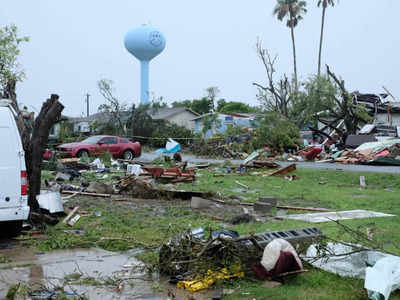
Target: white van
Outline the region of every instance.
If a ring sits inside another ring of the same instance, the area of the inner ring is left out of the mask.
[[[0,190],[0,236],[15,236],[22,230],[22,221],[28,219],[30,209],[28,205],[28,190],[27,175],[23,148],[21,139],[15,119],[15,112],[10,105],[11,101],[4,99],[0,99]]]

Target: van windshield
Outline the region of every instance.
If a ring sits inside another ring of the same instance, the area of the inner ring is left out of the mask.
[[[82,141],[81,142],[81,143],[86,144],[95,144],[102,139],[102,136],[93,136],[91,137],[90,137]]]

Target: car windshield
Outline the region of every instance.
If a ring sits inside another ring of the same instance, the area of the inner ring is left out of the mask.
[[[93,136],[91,137],[90,137],[82,141],[81,142],[81,143],[88,144],[95,144],[103,137],[101,136]]]

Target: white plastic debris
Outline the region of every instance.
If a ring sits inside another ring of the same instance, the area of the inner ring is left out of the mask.
[[[165,148],[161,148],[156,150],[156,153],[172,154],[173,153],[179,152],[181,149],[181,148],[180,144],[171,138],[170,137],[167,141]]]
[[[373,267],[367,267],[366,270],[365,283],[364,287],[367,289],[369,298],[372,299],[379,299],[380,295],[379,294],[383,295],[385,300],[389,299],[390,293],[395,290],[400,288],[400,257],[390,256],[392,257],[385,257],[377,261]]]
[[[41,194],[37,196],[38,203],[40,208],[48,210],[51,213],[64,212],[63,202],[61,196],[59,192],[41,191]]]
[[[379,260],[385,257],[396,257],[391,255],[375,251],[368,251],[354,252],[363,247],[359,245],[353,245],[354,247],[347,245],[331,243],[326,244],[326,250],[324,249],[319,250],[316,245],[311,245],[307,250],[306,255],[301,258],[307,261],[315,267],[341,276],[364,279],[366,267],[368,265],[374,265]],[[315,259],[320,256],[322,258]]]
[[[97,158],[91,163],[90,164],[91,166],[95,166],[98,169],[104,169],[105,167],[105,166],[101,161],[99,158]]]
[[[129,164],[127,167],[127,173],[130,174],[135,174],[133,175],[138,176],[143,173],[143,171],[140,165],[134,164],[136,165]]]

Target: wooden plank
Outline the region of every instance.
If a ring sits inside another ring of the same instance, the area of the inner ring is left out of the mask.
[[[236,180],[235,179],[235,183],[242,187],[246,189],[250,189],[249,188],[247,185],[243,184]]]
[[[111,194],[107,194],[93,193],[84,192],[70,191],[62,190],[61,193],[66,194],[75,194],[88,196],[99,197],[107,198],[111,197]]]
[[[76,206],[67,216],[62,222],[64,224],[66,224],[67,223],[69,219],[71,219],[74,214],[78,211],[79,207],[80,206]]]
[[[81,217],[78,213],[76,216],[71,219],[68,223],[69,226],[72,227],[74,226],[76,222],[78,222]]]
[[[275,206],[280,209],[295,210],[309,211],[318,212],[330,212],[330,210],[324,208],[320,208],[304,207],[286,206]]]
[[[288,166],[280,169],[270,174],[269,176],[281,176],[287,174],[296,170],[296,164],[292,164]]]

